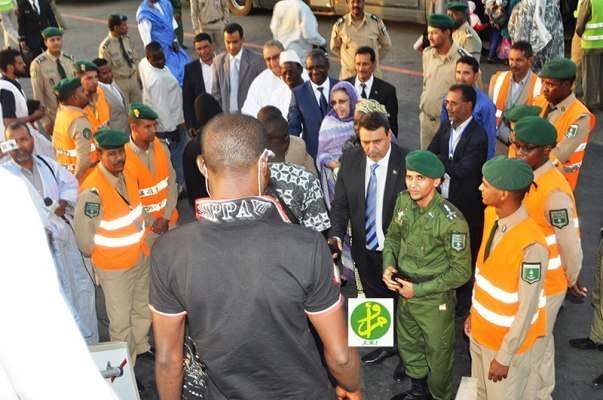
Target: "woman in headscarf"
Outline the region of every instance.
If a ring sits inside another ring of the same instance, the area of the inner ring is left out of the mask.
[[[319,141],[317,153],[316,162],[319,171],[320,179],[326,205],[329,210],[334,196],[335,183],[336,175],[340,165],[340,159],[343,153],[343,147],[348,139],[355,137],[354,126],[354,116],[355,106],[358,100],[358,95],[353,85],[345,81],[341,81],[334,85],[331,91],[331,103],[332,107],[325,117],[321,125],[319,132]]]
[[[215,116],[223,112],[219,104],[211,95],[205,93],[198,96],[195,100],[194,106],[196,117],[200,124],[200,128],[197,131],[194,138],[187,143],[183,155],[183,169],[185,182],[188,193],[189,204],[193,205],[196,199],[208,196],[205,185],[205,178],[200,172],[196,162],[197,156],[201,154],[201,133],[204,126]]]

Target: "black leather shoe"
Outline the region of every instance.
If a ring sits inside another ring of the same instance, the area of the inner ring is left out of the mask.
[[[598,389],[603,388],[603,374],[593,380],[592,383],[593,387]]]
[[[377,349],[365,355],[361,358],[363,365],[375,365],[379,364],[388,358],[398,354],[396,348],[377,348]]]
[[[428,388],[427,383],[427,378],[417,379],[411,378],[411,388],[410,390],[397,395],[391,398],[391,400],[431,400],[433,399]]]
[[[573,347],[582,350],[590,350],[597,349],[603,351],[603,344],[596,343],[589,338],[576,338],[578,339],[573,339],[569,340],[569,344]]]
[[[404,365],[402,361],[399,361],[399,362],[393,373],[393,381],[397,383],[399,383],[403,381],[407,376],[405,373],[405,369]]]

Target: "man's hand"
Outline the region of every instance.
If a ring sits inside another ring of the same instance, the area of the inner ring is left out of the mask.
[[[152,225],[151,230],[155,233],[159,235],[163,234],[164,232],[168,230],[169,225],[169,221],[162,217],[157,218]]]
[[[392,279],[392,275],[396,272],[396,269],[391,266],[387,266],[382,275],[382,279],[383,281],[386,285],[389,290],[396,292],[400,294],[401,294],[399,290],[401,289],[400,286],[399,282]]]
[[[406,299],[412,299],[414,296],[413,284],[410,282],[399,279],[395,280],[401,285],[401,287],[399,291],[398,291],[400,295]]]
[[[361,400],[362,398],[362,394],[360,390],[353,392],[346,391],[345,389],[340,386],[336,386],[335,392],[339,400]]]
[[[464,322],[464,332],[466,336],[470,337],[471,333],[471,315],[469,315]]]
[[[570,286],[568,290],[570,294],[576,297],[581,298],[585,298],[587,295],[588,290],[587,289],[584,285],[580,278],[579,276],[573,286]]]
[[[54,213],[59,217],[63,217],[66,211],[67,201],[63,200],[60,200],[58,204],[60,205],[55,209]]]
[[[42,106],[37,109],[33,111],[33,112],[30,116],[30,122],[34,122],[40,119],[44,116],[45,112],[43,107]]]
[[[196,129],[194,128],[188,128],[187,130],[188,134],[191,139],[195,137],[196,135]]]
[[[174,40],[172,44],[172,48],[174,52],[178,52],[179,50],[179,45],[177,40]]]
[[[327,242],[330,248],[331,247],[337,246],[337,247],[341,253],[342,249],[342,243],[340,239],[335,237],[331,238],[330,237],[327,241]],[[332,258],[335,259],[339,256],[338,255],[337,253],[332,253]]]
[[[507,378],[509,369],[509,366],[505,366],[501,364],[495,359],[491,363],[488,375],[488,379],[496,383],[497,382]]]

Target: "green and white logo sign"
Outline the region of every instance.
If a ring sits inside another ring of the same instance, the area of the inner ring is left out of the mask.
[[[352,347],[389,347],[393,346],[393,329],[395,329],[393,321],[393,299],[384,299],[357,298],[348,300],[348,345]]]

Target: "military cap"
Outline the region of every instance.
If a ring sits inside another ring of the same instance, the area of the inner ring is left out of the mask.
[[[81,73],[91,71],[98,71],[98,67],[93,63],[90,61],[86,60],[82,60],[74,63],[73,66],[76,73]]]
[[[54,27],[48,27],[43,30],[42,31],[41,33],[44,39],[47,39],[48,37],[57,36],[63,36],[64,32],[64,31],[58,28]]]
[[[521,119],[528,116],[539,116],[542,110],[542,108],[538,106],[524,105],[515,106],[505,111],[503,115],[505,119],[512,122],[516,122]]]
[[[128,114],[131,118],[147,120],[155,120],[159,118],[156,112],[152,110],[152,108],[147,105],[140,103],[130,103],[128,110]]]
[[[468,5],[462,2],[456,1],[454,1],[446,4],[446,8],[447,10],[458,11],[465,11],[468,9]]]
[[[125,21],[128,19],[126,15],[118,13],[113,13],[108,16],[109,21],[110,20],[121,21]]]
[[[432,179],[437,179],[442,177],[445,172],[445,167],[435,154],[426,150],[414,150],[407,154],[405,160],[407,169],[420,173],[422,175]]]
[[[540,74],[540,78],[563,79],[569,79],[575,77],[577,69],[576,64],[572,61],[566,58],[560,58],[556,58],[549,61],[544,65]]]
[[[101,128],[95,133],[94,138],[97,147],[103,149],[108,150],[117,149],[123,147],[129,140],[129,135],[122,131],[115,129]]]
[[[504,154],[493,158],[485,163],[482,168],[483,177],[493,186],[501,190],[514,191],[525,189],[531,185],[534,179],[534,175],[531,167],[523,160],[516,158],[507,158]]]
[[[535,116],[527,116],[516,122],[514,129],[515,137],[519,142],[532,144],[542,146],[553,144],[557,142],[557,132],[555,127],[546,119]]]
[[[62,80],[55,85],[53,89],[57,95],[66,95],[72,92],[79,87],[82,86],[80,78],[76,77],[67,78]]]
[[[454,25],[454,20],[450,16],[443,14],[432,14],[429,18],[428,25],[435,28],[446,29],[453,29]]]

